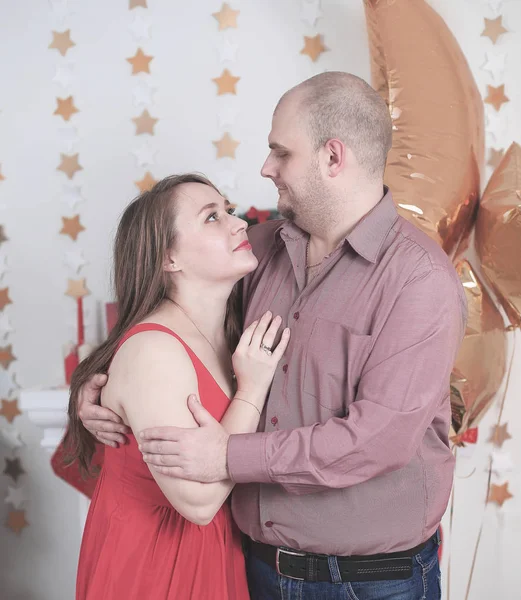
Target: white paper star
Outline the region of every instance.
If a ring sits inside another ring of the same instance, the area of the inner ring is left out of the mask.
[[[22,447],[24,444],[20,437],[21,435],[19,431],[13,428],[0,428],[0,444],[12,450]]]
[[[79,251],[69,251],[64,254],[64,262],[76,275],[80,271],[82,267],[88,264],[83,255],[83,251]]]
[[[314,27],[317,19],[323,16],[320,6],[320,0],[302,0],[301,5],[301,16],[302,20],[308,23],[312,27]]]
[[[79,139],[76,127],[72,126],[60,129],[59,132],[60,139],[64,142],[64,146],[66,149],[67,153],[71,153],[79,141]]]
[[[3,310],[0,314],[0,339],[4,339],[11,333],[14,331],[12,327],[10,322],[9,317]]]
[[[217,49],[219,54],[219,59],[221,63],[228,62],[236,62],[236,54],[239,46],[235,43],[233,43],[228,39],[224,39],[224,41],[219,45]]]
[[[134,19],[130,25],[129,24],[129,29],[137,41],[148,39],[150,39],[150,34],[149,30],[150,26],[150,22],[143,18],[142,14],[138,12],[135,14]]]
[[[3,277],[8,270],[7,265],[7,256],[4,256],[0,258],[0,281],[1,281]]]
[[[68,0],[49,0],[54,14],[59,23],[62,24],[66,21],[67,18],[75,13],[74,9],[69,4]]]
[[[81,194],[81,186],[73,186],[63,185],[61,197],[63,201],[67,203],[72,211],[74,211],[77,204],[84,200]]]
[[[222,170],[217,173],[216,181],[218,188],[224,188],[235,189],[236,185],[236,172],[229,170]]]
[[[235,124],[239,112],[236,104],[229,103],[223,104],[218,108],[217,114],[219,123],[219,127],[227,127]]]
[[[507,451],[502,450],[496,447],[491,453],[492,463],[492,471],[497,475],[501,477],[506,473],[512,471],[515,465],[512,460],[511,453]]]
[[[502,114],[498,113],[492,112],[492,107],[487,106],[486,111],[486,125],[485,130],[493,137],[496,142],[499,142],[501,138],[506,132],[506,120]]]
[[[503,0],[489,0],[488,3],[491,9],[497,14],[498,14],[503,2]]]
[[[506,53],[493,54],[491,53],[486,53],[486,61],[482,68],[491,74],[493,78],[494,82],[498,83],[502,78],[504,74],[505,68],[506,57]]]
[[[143,142],[141,146],[132,151],[135,156],[138,164],[141,167],[154,164],[154,156],[156,152],[147,142]]]
[[[20,509],[24,505],[26,501],[25,488],[19,487],[15,488],[8,485],[8,494],[5,499],[4,503],[9,503],[13,505],[16,510]]]
[[[149,85],[148,81],[144,79],[140,79],[135,85],[133,89],[134,103],[137,107],[144,106],[150,106],[153,102],[153,95],[155,88]]]
[[[72,63],[68,63],[57,67],[55,76],[54,76],[52,81],[57,83],[65,89],[69,90],[71,86],[71,82],[74,65]]]
[[[15,374],[8,371],[4,369],[0,369],[0,398],[9,398],[12,392],[19,387],[18,383],[15,380]]]

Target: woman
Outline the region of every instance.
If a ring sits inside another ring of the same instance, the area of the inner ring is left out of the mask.
[[[77,390],[95,373],[108,372],[109,376],[100,403],[116,412],[135,434],[147,427],[166,424],[188,427],[197,426],[187,406],[187,396],[198,391],[201,403],[232,433],[255,432],[273,374],[289,340],[289,330],[285,329],[276,348],[275,341],[282,319],[267,314],[250,326],[237,343],[240,327],[235,284],[258,265],[246,235],[247,224],[235,216],[229,204],[209,181],[197,175],[169,176],[135,199],[123,213],[116,236],[114,255],[114,276],[119,319],[106,342],[80,364],[73,377],[69,407],[70,423],[65,443],[84,468],[88,468],[94,445],[91,435],[83,428],[77,414]],[[227,500],[233,483],[205,484],[169,478],[148,469],[131,434],[130,443],[119,448],[106,448],[103,468],[90,507],[81,547],[76,596],[78,600],[183,599],[241,600],[249,597],[239,534],[233,523]]]

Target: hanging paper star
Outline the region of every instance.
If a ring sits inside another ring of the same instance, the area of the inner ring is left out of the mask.
[[[79,273],[82,267],[86,265],[87,261],[84,259],[82,250],[78,252],[72,251],[67,251],[64,256],[64,263],[75,273]]]
[[[52,81],[57,83],[64,88],[68,89],[71,85],[71,81],[73,68],[73,64],[68,64],[64,65],[56,67],[56,73]]]
[[[125,59],[132,65],[132,75],[135,75],[141,72],[150,73],[149,64],[154,57],[145,55],[140,47],[138,49],[134,57]]]
[[[324,45],[322,41],[322,35],[318,34],[313,37],[304,36],[305,45],[300,53],[308,56],[315,62],[319,57],[322,53],[328,50]]]
[[[240,142],[233,140],[230,135],[226,132],[219,141],[213,141],[213,143],[217,149],[217,158],[221,158],[226,157],[235,158],[235,152]]]
[[[144,110],[140,117],[134,118],[132,120],[136,125],[136,130],[135,135],[147,134],[154,135],[154,127],[158,120],[159,119],[152,118],[149,113],[148,110]]]
[[[507,422],[502,425],[494,426],[491,431],[491,435],[488,441],[494,444],[495,447],[501,448],[503,444],[506,440],[511,439],[511,435],[507,432],[508,424]]]
[[[76,128],[73,126],[69,126],[71,127],[63,128],[59,129],[59,136],[64,143],[67,152],[72,152],[72,151],[79,141],[79,139]]]
[[[145,141],[141,146],[132,151],[135,156],[138,164],[138,166],[142,167],[147,165],[151,165],[155,162],[154,158],[155,152]]]
[[[23,529],[29,525],[25,517],[25,510],[14,511],[10,511],[6,524],[12,530],[19,535]]]
[[[134,8],[139,7],[147,8],[147,0],[129,0],[129,10],[130,10]]]
[[[314,27],[317,19],[323,16],[320,6],[320,0],[302,0],[301,7],[301,16],[302,20],[308,23],[312,27]]]
[[[224,69],[220,77],[211,79],[216,83],[218,87],[217,95],[230,94],[236,94],[235,86],[240,79],[240,77],[235,77],[230,73],[228,69]]]
[[[503,77],[505,69],[506,57],[506,53],[492,54],[486,53],[486,61],[482,68],[488,72],[492,75],[494,81],[497,82]]]
[[[217,113],[220,128],[231,126],[235,124],[239,111],[237,105],[230,103],[230,99],[226,99],[227,101],[226,105],[222,105],[218,108]]]
[[[488,497],[487,502],[494,502],[502,507],[505,501],[514,497],[508,490],[509,483],[507,482],[502,485],[491,484],[490,492]]]
[[[12,303],[11,299],[9,297],[9,288],[7,287],[5,288],[0,289],[0,310],[3,310],[7,305]]]
[[[75,44],[70,38],[70,29],[69,29],[61,33],[52,30],[53,36],[53,40],[49,46],[49,49],[57,49],[63,57],[71,47],[75,46]]]
[[[76,14],[71,9],[68,3],[68,0],[50,0],[51,5],[55,16],[58,21],[63,24],[67,18],[71,16],[71,14]]]
[[[492,10],[497,14],[502,5],[503,0],[489,0],[489,2],[488,3]]]
[[[484,18],[485,23],[485,27],[481,35],[487,37],[495,44],[500,36],[509,31],[502,25],[502,17],[501,15],[494,19],[490,19]]]
[[[69,235],[72,240],[76,241],[77,238],[80,232],[86,229],[81,225],[80,220],[80,215],[76,215],[71,218],[66,217],[62,217],[63,225],[62,229],[60,231],[61,234]]]
[[[144,105],[145,106],[150,106],[153,102],[153,93],[155,89],[147,82],[149,81],[142,79],[144,80],[139,80],[133,89],[134,103],[138,106]]]
[[[62,193],[61,198],[70,207],[71,211],[74,211],[78,203],[82,202],[84,200],[81,194],[81,186],[74,186],[64,185]]]
[[[67,99],[57,98],[57,107],[53,114],[62,116],[65,121],[69,121],[72,115],[80,111],[74,106],[73,96],[69,96]]]
[[[484,101],[494,107],[496,111],[499,111],[503,103],[509,102],[509,98],[505,96],[504,89],[504,84],[497,87],[487,85],[488,94]]]
[[[24,505],[26,501],[26,497],[24,492],[24,488],[20,487],[13,487],[8,484],[8,494],[4,501],[4,503],[12,504],[15,509],[20,509]]]
[[[500,163],[503,157],[504,153],[504,149],[500,149],[490,148],[490,154],[487,163],[490,166],[494,169],[496,169]]]
[[[9,237],[8,239],[6,235],[5,234],[3,225],[0,225],[0,246],[1,246],[3,242],[8,241]]]
[[[9,428],[0,428],[0,447],[2,444],[11,450],[15,450],[20,448],[24,445],[22,441],[20,432],[15,429]]]
[[[145,20],[141,13],[136,13],[133,22],[129,25],[129,29],[136,39],[139,41],[150,38],[150,31],[149,33],[150,23]]]
[[[225,39],[218,48],[219,58],[220,62],[236,62],[236,55],[238,48],[238,44],[234,44],[229,41],[231,40]]]
[[[68,287],[65,294],[77,299],[78,298],[86,296],[90,293],[86,286],[85,282],[85,278],[83,278],[78,280],[68,279]]]
[[[6,336],[14,331],[11,325],[8,315],[2,312],[1,314],[0,312],[0,339],[4,339]]]
[[[500,114],[489,111],[486,115],[486,131],[493,136],[497,142],[504,134],[506,125],[505,121]]]
[[[512,471],[514,468],[514,464],[511,457],[510,453],[503,451],[499,449],[494,449],[491,454],[492,462],[492,469],[493,473],[499,477],[503,477],[506,473]]]
[[[12,354],[12,344],[4,347],[0,347],[0,363],[3,367],[5,369],[9,368],[10,364],[17,358]]]
[[[19,458],[10,459],[5,457],[5,462],[6,466],[3,472],[4,474],[10,476],[16,483],[20,476],[26,473],[23,468],[20,462]]]
[[[144,176],[141,180],[135,182],[141,193],[149,190],[158,182],[153,177],[150,172],[147,171]]]
[[[15,373],[8,371],[0,371],[0,396],[5,398],[10,397],[13,391],[19,387],[15,379]]]
[[[18,403],[16,399],[11,401],[2,398],[1,403],[0,415],[6,418],[9,423],[12,423],[15,418],[16,417],[22,414],[18,407]]]
[[[6,180],[4,179],[6,178],[2,175],[1,170],[1,164],[0,166],[0,181]]]
[[[79,154],[69,155],[60,153],[62,163],[56,168],[65,173],[69,179],[73,178],[77,171],[84,169],[79,163]]]
[[[226,188],[235,189],[236,185],[236,173],[233,171],[227,170],[223,170],[218,172],[216,179],[218,189],[219,188]]]
[[[237,16],[239,15],[240,11],[232,9],[227,3],[223,3],[220,11],[211,15],[218,21],[219,25],[219,31],[223,30],[227,28],[237,28]]]

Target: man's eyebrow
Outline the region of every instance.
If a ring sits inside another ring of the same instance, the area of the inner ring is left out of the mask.
[[[269,148],[273,150],[289,150],[286,147],[276,142],[273,142],[269,144]]]

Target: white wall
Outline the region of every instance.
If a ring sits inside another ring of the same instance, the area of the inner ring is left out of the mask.
[[[133,182],[145,174],[132,153],[145,136],[136,137],[131,119],[142,112],[133,103],[132,89],[140,77],[132,77],[126,58],[134,55],[138,45],[127,28],[139,11],[152,22],[151,39],[140,44],[153,58],[149,80],[157,89],[149,112],[160,119],[149,142],[157,152],[151,171],[156,178],[175,172],[197,169],[218,180],[226,169],[237,174],[237,189],[224,191],[242,208],[274,206],[276,199],[273,186],[258,175],[265,156],[272,109],[281,93],[296,83],[323,70],[347,70],[369,79],[369,59],[362,0],[322,0],[323,16],[313,29],[300,20],[300,0],[232,0],[232,6],[241,10],[238,29],[220,33],[211,14],[221,8],[220,0],[149,0],[149,9],[128,10],[128,1],[69,0],[69,16],[61,23],[49,4],[40,0],[0,1],[0,163],[6,180],[0,183],[0,221],[9,237],[0,254],[8,257],[9,270],[0,287],[8,285],[13,303],[6,309],[15,330],[9,339],[19,360],[12,367],[22,388],[63,383],[62,346],[74,337],[74,302],[64,294],[68,277],[74,276],[63,262],[64,252],[80,248],[89,264],[80,272],[92,294],[87,299],[87,338],[96,342],[101,324],[99,303],[111,299],[108,284],[110,245],[118,215],[137,191]],[[47,457],[38,446],[40,432],[23,416],[14,421],[27,446],[19,452],[27,474],[22,480],[28,491],[27,519],[31,524],[18,537],[8,529],[0,528],[0,597],[4,600],[71,600],[79,542],[76,493],[52,476]],[[504,0],[504,23],[511,32],[493,46],[488,38],[480,37],[484,17],[495,16],[488,3],[475,0],[431,0],[458,38],[484,96],[491,76],[482,69],[486,53],[508,52],[504,81],[510,102],[501,109],[502,131],[495,140],[487,134],[487,143],[501,149],[514,140],[521,142],[521,80],[516,74],[521,56],[521,1]],[[521,501],[521,479],[517,471],[510,476],[513,498],[500,511],[489,505],[471,600],[519,598],[521,572],[518,566]],[[473,549],[483,510],[488,429],[494,415],[492,411],[480,430],[480,441],[472,457],[459,460],[458,475],[477,470],[470,479],[457,479],[456,520],[452,546],[451,600],[463,600]],[[74,215],[60,197],[66,177],[57,170],[60,152],[67,152],[58,130],[75,125],[79,138],[76,148],[83,169],[72,182],[81,186],[85,201],[77,206],[85,230],[75,243],[59,233],[62,216]],[[504,445],[514,457],[521,455],[521,412],[515,402],[521,388],[519,351],[505,413],[513,438]],[[240,143],[236,160],[216,160],[213,143],[227,128]],[[212,77],[218,77],[225,65],[240,79],[237,96],[217,97]],[[304,35],[324,34],[327,51],[316,64],[300,53]],[[52,30],[69,29],[76,45],[63,59],[56,50],[48,50]],[[80,112],[67,124],[53,114],[57,98],[71,93]],[[70,93],[52,81],[57,65],[74,61]],[[237,62],[222,65],[216,48],[227,37],[238,44]],[[216,115],[225,106],[239,109],[235,125],[220,129]],[[0,475],[0,500],[5,496],[9,478]],[[0,520],[5,521],[9,508],[0,501]],[[5,450],[0,448],[2,467]]]

